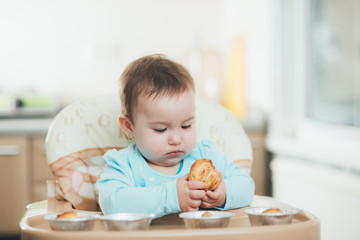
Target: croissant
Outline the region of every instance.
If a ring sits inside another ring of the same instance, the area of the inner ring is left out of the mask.
[[[207,190],[215,190],[218,186],[220,182],[220,178],[218,174],[215,170],[215,168],[211,160],[205,159],[201,159],[194,162],[190,170],[189,176],[189,180],[193,180],[205,182],[207,184],[206,189]]]

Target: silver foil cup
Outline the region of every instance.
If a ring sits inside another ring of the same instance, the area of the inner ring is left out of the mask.
[[[49,214],[44,217],[49,223],[51,229],[55,231],[91,231],[94,227],[96,220],[98,216],[94,214],[90,214],[78,213],[78,217],[76,218],[62,219],[56,219],[56,217],[60,214]]]
[[[250,222],[252,226],[266,225],[270,225],[287,224],[291,223],[293,218],[294,214],[298,213],[298,211],[294,209],[284,208],[279,208],[281,212],[282,213],[264,213],[262,212],[270,208],[249,208],[244,210],[244,212],[248,215]]]
[[[155,216],[154,214],[142,213],[119,213],[117,214],[113,214],[101,216],[100,218],[103,222],[106,229],[110,231],[124,231],[141,230],[145,230],[149,229],[151,221]]]
[[[231,212],[219,211],[196,211],[194,212],[184,212],[180,214],[179,213],[179,217],[183,219],[186,227],[189,228],[217,228],[226,227],[229,223],[230,218],[235,214]],[[208,212],[212,214],[212,216],[204,216],[202,215],[207,212]]]

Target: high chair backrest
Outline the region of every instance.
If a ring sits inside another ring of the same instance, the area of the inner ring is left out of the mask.
[[[71,203],[75,209],[94,211],[98,210],[96,182],[102,173],[104,164],[103,155],[110,149],[121,149],[127,147],[130,143],[120,128],[118,121],[121,109],[119,97],[115,94],[95,97],[87,100],[75,102],[62,109],[52,122],[46,138],[46,150],[48,163],[55,177],[58,181],[57,188],[57,195]],[[227,109],[216,103],[197,97],[196,106],[197,140],[208,139],[214,141],[229,161],[237,161],[246,173],[250,174],[252,154],[250,142],[239,121]]]

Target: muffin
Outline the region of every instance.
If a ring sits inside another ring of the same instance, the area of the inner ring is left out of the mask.
[[[215,216],[210,212],[206,212],[202,214],[201,217],[206,217]]]
[[[76,212],[74,211],[67,211],[69,212],[65,212],[61,214],[60,214],[55,218],[57,219],[64,219],[77,218],[78,216]]]
[[[281,213],[281,210],[278,208],[271,208],[267,209],[262,212],[263,214],[274,213]]]

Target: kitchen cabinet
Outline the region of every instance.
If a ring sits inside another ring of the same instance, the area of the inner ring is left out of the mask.
[[[47,191],[46,180],[54,179],[53,175],[51,172],[46,160],[45,141],[45,136],[33,136],[31,141],[32,151],[32,177],[33,175],[32,182],[32,186],[31,190],[32,192],[31,196],[32,202],[37,201],[45,200],[47,197]]]
[[[247,116],[243,119],[240,120],[245,132],[247,135],[251,143],[253,156],[252,166],[250,175],[253,179],[255,183],[255,194],[263,196],[271,196],[272,193],[270,177],[269,158],[269,153],[266,146],[267,126],[267,117],[262,110],[254,108],[249,108],[247,112]]]
[[[45,146],[45,135],[6,135],[2,134],[0,137],[0,190],[1,194],[0,213],[0,234],[5,234],[10,235],[19,233],[19,222],[25,211],[26,205],[32,202],[46,199],[47,192],[46,189],[46,180],[53,178],[46,161]]]
[[[28,204],[31,200],[31,195],[29,191],[30,187],[30,177],[31,173],[29,170],[30,163],[27,158],[30,151],[30,147],[28,139],[25,137],[0,137],[0,190],[1,194],[0,213],[0,233],[10,234],[18,231],[18,224],[24,212],[26,204]]]
[[[251,176],[255,183],[255,195],[268,195],[267,182],[268,173],[267,168],[268,170],[267,161],[267,153],[265,145],[265,132],[261,131],[251,131],[245,129],[250,140],[252,146],[253,154],[253,163],[251,172]]]

